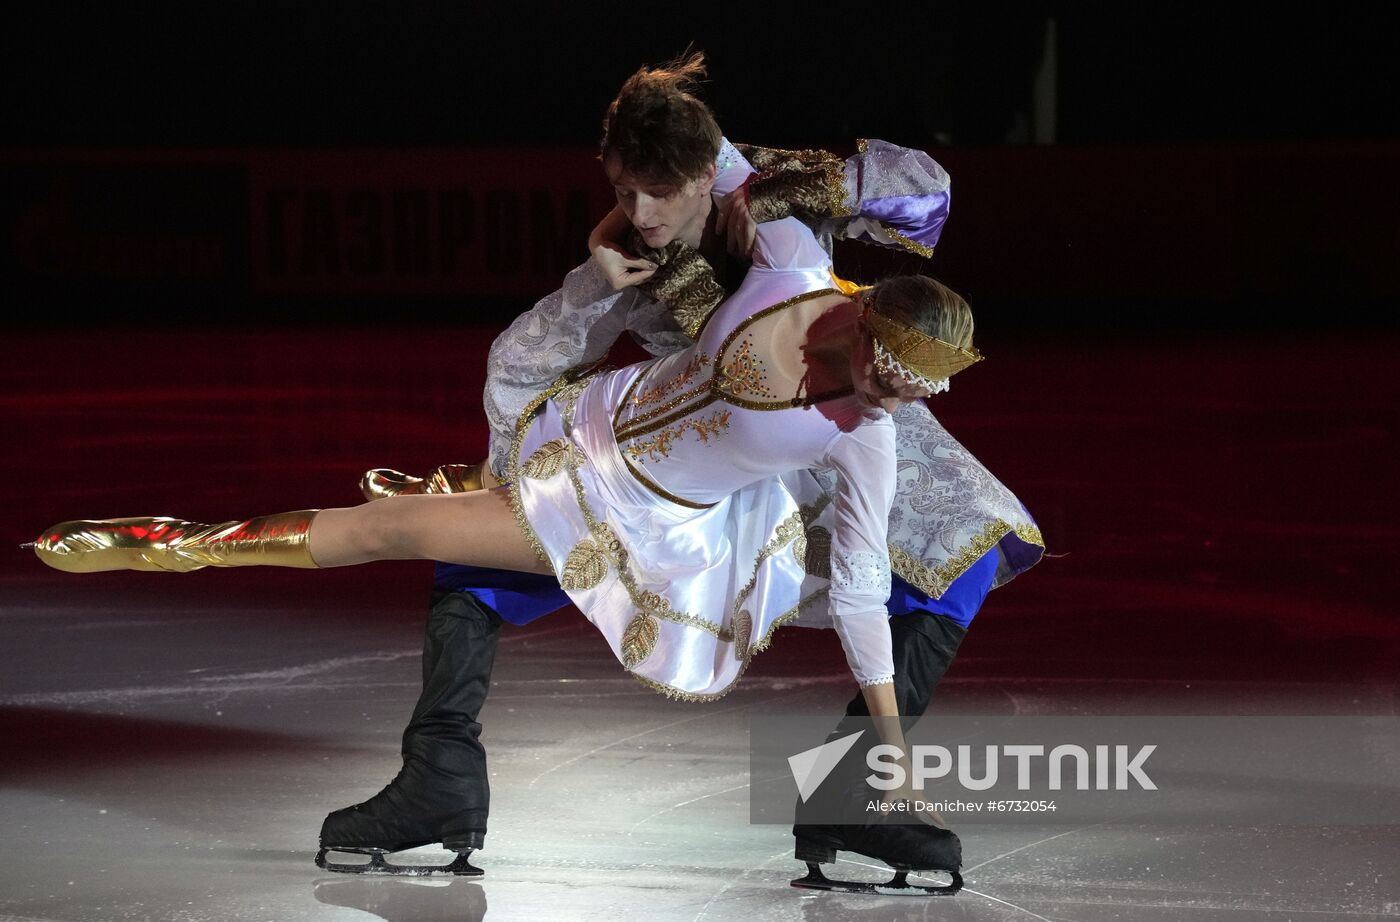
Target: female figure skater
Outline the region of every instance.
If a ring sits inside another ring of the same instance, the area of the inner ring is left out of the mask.
[[[761,226],[750,273],[735,294],[710,315],[690,349],[559,387],[516,434],[508,487],[459,494],[399,496],[352,508],[287,513],[209,526],[160,517],[68,522],[49,528],[34,544],[43,562],[71,573],[121,569],[186,571],[211,566],[333,567],[386,559],[427,559],[554,574],[571,599],[600,630],[624,667],[646,684],[677,697],[706,700],[726,693],[781,623],[801,618],[809,607],[835,627],[882,739],[904,749],[892,681],[894,670],[885,601],[891,593],[886,524],[895,488],[894,408],[946,388],[949,377],[977,361],[970,310],[958,295],[930,278],[901,276],[852,295],[830,288],[830,260],[807,228],[792,217]],[[909,868],[956,870],[956,836],[930,827]],[[804,527],[831,502],[830,556],[813,567]],[[808,472],[815,467],[835,471],[835,489],[827,493]],[[820,858],[824,845],[798,841],[798,848]]]

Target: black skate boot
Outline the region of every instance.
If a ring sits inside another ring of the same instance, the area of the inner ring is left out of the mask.
[[[488,690],[501,623],[499,616],[467,593],[438,591],[428,616],[423,657],[423,690],[403,738],[403,767],[390,784],[368,801],[333,812],[324,820],[316,863],[322,869],[340,872],[413,875],[444,874],[479,876],[484,872],[469,862],[471,852],[483,847],[489,808],[489,787],[484,749],[479,741],[480,725],[476,719]],[[385,861],[384,854],[439,842],[459,856],[449,864],[397,865]],[[329,852],[347,852],[371,856],[367,863],[337,863],[326,859]]]
[[[866,893],[910,895],[953,895],[961,889],[961,842],[955,834],[948,830],[886,815],[874,819],[864,810],[873,795],[862,779],[865,774],[863,749],[849,751],[812,799],[797,805],[797,821],[793,828],[796,859],[807,863],[808,875],[790,882],[796,887]],[[954,657],[967,630],[947,618],[926,613],[914,613],[890,619],[895,673],[895,692],[906,733],[925,712],[934,689]],[[834,862],[838,851],[849,851],[884,862],[896,871],[894,877],[884,884],[827,879],[818,865]],[[869,712],[859,692],[848,704],[846,717],[828,737],[829,742],[869,726]],[[921,886],[908,883],[905,876],[912,871],[939,871],[949,874],[952,882],[946,886]],[[841,824],[812,822],[808,817],[842,817]]]
[[[809,874],[790,883],[795,887],[893,895],[953,895],[962,888],[960,839],[950,831],[918,822],[914,823],[879,820],[863,825],[794,825],[796,839],[795,858],[806,863]],[[827,879],[818,865],[835,862],[838,851],[849,851],[884,862],[896,871],[894,877],[884,884]],[[941,871],[950,875],[951,883],[945,886],[922,886],[908,883],[905,876],[912,871]]]

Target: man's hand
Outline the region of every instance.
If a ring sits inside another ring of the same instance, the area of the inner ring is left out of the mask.
[[[748,196],[748,182],[752,180],[752,174],[745,184],[720,200],[717,207],[716,224],[716,232],[725,237],[728,251],[734,256],[745,259],[750,259],[756,236],[757,223],[751,215]]]
[[[623,249],[621,245],[610,241],[605,241],[592,251],[592,256],[604,273],[614,290],[619,290],[645,282],[653,276],[658,267],[653,262],[635,257]]]
[[[639,258],[625,249],[620,242],[631,225],[621,209],[615,207],[593,230],[589,238],[589,247],[592,257],[603,271],[614,290],[637,285],[650,279],[658,267],[651,261]]]

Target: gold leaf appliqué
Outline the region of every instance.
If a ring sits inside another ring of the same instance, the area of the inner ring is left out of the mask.
[[[659,627],[656,621],[645,613],[639,613],[629,623],[623,633],[621,647],[621,657],[624,667],[630,670],[637,668],[650,656],[656,645],[659,635]]]
[[[521,468],[522,475],[531,479],[542,480],[550,478],[562,470],[567,459],[570,448],[569,440],[558,438],[545,443],[534,452]]]
[[[741,662],[747,659],[749,655],[749,646],[752,633],[753,618],[748,610],[742,610],[734,618],[732,627],[733,637],[733,651],[735,659]]]
[[[591,589],[602,581],[608,570],[608,559],[604,550],[592,540],[586,538],[581,540],[572,548],[567,556],[560,579],[560,586],[565,590],[582,590]]]

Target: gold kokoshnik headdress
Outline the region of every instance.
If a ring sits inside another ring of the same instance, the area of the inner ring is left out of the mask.
[[[872,333],[876,368],[880,373],[898,376],[912,383],[927,387],[932,394],[948,391],[950,376],[982,360],[983,356],[974,348],[962,348],[926,334],[878,312],[868,296],[865,300],[864,318]]]
[[[862,285],[840,278],[832,268],[830,274],[837,289],[847,296],[857,298],[863,310],[862,314],[872,333],[876,368],[880,373],[893,375],[928,388],[932,394],[948,391],[950,376],[984,359],[976,348],[962,348],[930,336],[876,311],[874,305],[874,286]]]

